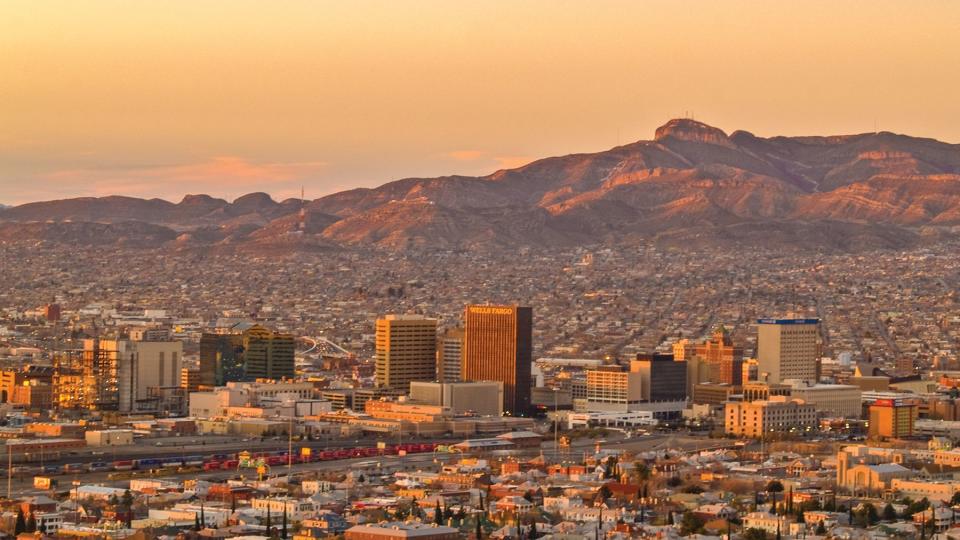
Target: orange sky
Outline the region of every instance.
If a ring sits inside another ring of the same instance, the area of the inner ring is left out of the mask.
[[[882,129],[960,142],[960,2],[944,1],[562,1],[399,1],[91,0],[4,0],[0,10],[0,203],[112,193],[180,199],[184,193],[204,192],[228,198],[259,189],[280,198],[296,194],[303,183],[310,198],[354,186],[373,186],[399,177],[486,173],[543,156],[604,149],[629,140],[650,139],[656,126],[685,113],[729,131],[747,129],[760,135],[853,133]]]

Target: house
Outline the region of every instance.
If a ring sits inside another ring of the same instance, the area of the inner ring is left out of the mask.
[[[505,512],[510,511],[516,514],[523,514],[532,510],[533,506],[532,502],[523,497],[513,495],[509,496],[506,496],[498,500],[494,504],[494,509],[498,512]]]

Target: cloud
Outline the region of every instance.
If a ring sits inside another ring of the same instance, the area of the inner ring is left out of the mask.
[[[479,150],[458,150],[446,153],[444,156],[459,161],[475,161],[485,156],[486,152]]]
[[[179,197],[186,193],[207,193],[221,196],[234,197],[254,191],[262,191],[281,197],[299,196],[299,186],[324,172],[328,164],[322,161],[257,163],[237,156],[216,156],[204,162],[170,165],[103,169],[97,168],[69,169],[55,171],[42,176],[44,181],[56,183],[60,191],[72,191],[78,196],[124,195],[142,197]]]

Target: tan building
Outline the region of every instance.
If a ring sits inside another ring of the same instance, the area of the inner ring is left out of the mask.
[[[498,381],[486,381],[482,382],[454,382],[450,383],[428,382],[410,382],[410,397],[413,402],[429,405],[437,405],[446,408],[454,415],[500,416],[503,412],[503,384]]]
[[[461,381],[462,377],[461,371],[463,360],[463,343],[465,333],[463,329],[456,328],[447,330],[438,338],[437,345],[437,364],[438,380],[449,383]]]
[[[627,370],[620,366],[603,366],[599,368],[586,371],[586,406],[589,411],[627,412],[636,409],[643,399],[642,374],[637,371]]]
[[[457,540],[461,537],[460,530],[451,527],[432,525],[414,522],[389,523],[358,525],[349,528],[344,534],[346,540],[404,540],[408,539],[425,540]]]
[[[831,416],[836,416],[848,418],[860,418],[862,413],[861,392],[858,387],[851,385],[821,384],[809,385],[798,381],[790,390],[790,395],[794,398],[801,399],[808,403],[813,404],[818,412]]]
[[[134,441],[133,430],[92,430],[85,433],[85,439],[88,446],[119,446],[132,445]]]
[[[920,500],[925,498],[931,501],[950,502],[955,493],[960,492],[960,482],[956,481],[935,481],[927,479],[917,480],[912,480],[904,478],[896,478],[891,481],[891,489],[901,496],[909,497],[914,500]]]
[[[721,405],[730,400],[732,396],[740,392],[740,387],[727,384],[713,383],[704,383],[693,386],[692,401],[694,404]]]
[[[819,332],[819,319],[761,319],[757,321],[758,331],[757,350],[758,370],[758,380],[773,383],[779,383],[786,379],[793,379],[816,383],[819,378],[818,362],[820,355]]]
[[[465,308],[465,328],[462,378],[466,381],[502,381],[504,386],[504,410],[513,415],[524,415],[529,412],[531,405],[532,336],[533,322],[532,308],[518,306],[472,305]]]
[[[889,399],[877,399],[869,408],[869,436],[873,438],[899,438],[912,436],[914,424],[917,413],[917,406],[913,403],[901,400]]]
[[[181,375],[180,386],[188,392],[194,392],[198,391],[201,383],[201,371],[185,368],[181,368]]]
[[[744,401],[758,401],[767,400],[774,396],[791,396],[791,386],[783,384],[771,384],[753,381],[744,384],[742,389]]]
[[[772,433],[799,432],[807,431],[815,428],[817,421],[816,411],[814,405],[782,396],[775,396],[767,400],[747,402],[728,402],[725,407],[725,429],[727,433],[746,437],[757,438]]]
[[[856,464],[845,469],[839,486],[847,489],[856,494],[878,494],[892,487],[892,482],[896,479],[907,479],[914,475],[913,471],[897,463],[882,463],[878,464]]]
[[[152,388],[180,386],[182,343],[178,341],[146,341],[95,339],[86,339],[84,343],[83,359],[96,369],[81,380],[84,385],[93,387],[85,392],[86,403],[82,405],[88,408],[112,409],[127,412],[153,410],[156,401],[150,399]]]
[[[437,379],[436,361],[437,347],[437,320],[414,315],[388,315],[376,321],[376,357],[375,376],[377,386],[386,387],[408,392],[412,381],[433,381]]]

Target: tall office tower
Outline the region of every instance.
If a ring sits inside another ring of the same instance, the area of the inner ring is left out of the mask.
[[[442,382],[452,383],[460,381],[462,376],[461,371],[463,356],[464,329],[455,328],[446,330],[438,339],[437,348],[437,363],[438,379]]]
[[[600,366],[600,367],[586,371],[587,408],[591,411],[614,412],[627,412],[635,410],[643,399],[642,391],[643,387],[641,372],[628,371],[619,366]]]
[[[647,401],[683,401],[688,397],[687,382],[687,361],[675,361],[672,354],[638,354],[636,360],[631,360],[630,371],[641,374],[642,398]]]
[[[738,386],[742,384],[743,352],[742,348],[734,346],[727,330],[723,326],[719,326],[715,331],[711,339],[709,339],[695,347],[695,356],[701,358],[709,369],[708,381],[697,381],[704,382],[724,383]]]
[[[818,328],[820,320],[812,317],[811,319],[759,319],[757,323],[758,327],[757,353],[758,367],[758,380],[770,383],[777,383],[790,379],[816,383],[819,378],[818,360],[820,356],[819,335]]]
[[[154,411],[156,407],[154,396],[158,388],[180,386],[182,343],[178,341],[143,341],[96,339],[86,339],[80,362],[68,365],[61,359],[55,362],[55,391],[58,395],[59,406],[66,408],[80,407],[98,410],[117,410],[121,412]]]
[[[279,333],[258,325],[254,325],[244,331],[242,335],[243,358],[245,369],[245,379],[270,379],[293,378],[295,374],[295,340],[293,334]]]
[[[199,385],[208,386],[221,386],[229,382],[237,382],[245,380],[246,376],[243,359],[243,336],[239,333],[218,334],[204,332],[201,336],[199,346]]]
[[[501,381],[504,387],[504,410],[514,415],[523,415],[529,412],[531,400],[532,338],[533,317],[532,308],[516,306],[472,305],[465,308],[465,328],[462,376],[464,381]]]
[[[416,315],[388,315],[376,321],[375,339],[376,343],[376,354],[375,377],[377,386],[408,392],[412,381],[432,382],[437,379],[436,353],[437,341],[437,320]]]

